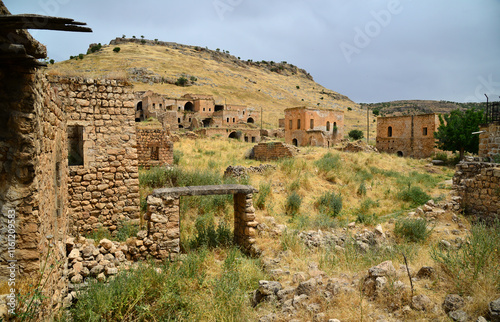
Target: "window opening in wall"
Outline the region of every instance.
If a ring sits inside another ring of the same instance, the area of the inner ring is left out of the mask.
[[[225,108],[224,107],[223,105],[215,105],[214,111],[217,112],[217,111],[221,111]]]
[[[427,136],[428,132],[428,128],[426,127],[424,127],[423,130],[423,136]]]
[[[194,104],[190,102],[187,102],[184,107],[184,110],[187,111],[194,111]]]
[[[181,118],[178,118],[178,123],[181,123]]]
[[[403,157],[404,156],[402,151],[397,151],[397,156],[399,157]]]
[[[235,118],[234,119],[233,117],[232,122],[235,123]]]
[[[251,117],[247,119],[247,123],[253,124],[255,122],[253,118],[251,118]]]
[[[313,129],[314,127],[314,119],[311,119],[310,122],[310,129]]]
[[[206,110],[204,107],[203,109],[204,113]]]
[[[227,117],[227,123],[231,122],[230,121],[229,117],[228,119]]]
[[[209,112],[211,112],[211,108],[209,108]]]
[[[152,105],[153,105],[153,108],[157,107],[156,106],[154,102]]]
[[[294,146],[298,146],[298,142],[297,139],[293,139],[292,142],[292,143]]]
[[[293,122],[291,119],[289,122],[289,129],[291,130],[293,126]]]
[[[327,121],[326,126],[326,131],[330,131],[330,123],[331,122]]]
[[[151,147],[151,160],[158,161],[159,159],[159,147]]]
[[[137,103],[137,111],[142,111],[143,110],[142,107],[142,101],[141,101]]]
[[[162,104],[161,103],[159,104],[160,108],[162,108]]]
[[[388,137],[392,137],[393,133],[392,128],[390,125],[388,128]]]
[[[244,114],[242,115],[245,115],[245,111],[241,112]]]
[[[297,129],[301,129],[301,121],[299,118],[297,121]]]
[[[252,137],[251,142],[254,143],[256,142],[256,137]]]
[[[191,118],[189,118],[189,122],[191,122]]]
[[[245,142],[248,142],[248,137],[246,135],[244,138]]]
[[[84,130],[83,126],[74,125],[76,126],[68,126],[68,166],[79,166],[84,165],[83,140],[83,134]]]

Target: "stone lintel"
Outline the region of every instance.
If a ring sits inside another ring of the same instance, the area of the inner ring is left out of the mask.
[[[241,194],[250,194],[259,192],[258,190],[251,186],[246,185],[230,184],[224,185],[195,186],[180,187],[168,188],[157,189],[152,192],[155,197],[172,197],[177,198],[181,196],[193,196],[210,195]]]

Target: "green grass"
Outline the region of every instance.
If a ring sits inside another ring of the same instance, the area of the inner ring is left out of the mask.
[[[342,210],[342,197],[340,193],[338,195],[334,192],[326,192],[320,196],[316,203],[317,208],[321,214],[325,214],[332,217],[335,217],[339,216]]]
[[[336,154],[335,155],[330,152],[328,152],[320,159],[314,162],[319,171],[326,174],[327,173],[332,170],[337,169],[341,166],[340,159],[340,155]]]
[[[396,236],[403,239],[407,242],[414,242],[412,243],[424,242],[430,235],[432,230],[428,228],[427,220],[423,219],[404,219],[396,221],[395,226],[394,232]]]

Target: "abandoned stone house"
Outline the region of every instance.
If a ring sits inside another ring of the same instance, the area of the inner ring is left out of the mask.
[[[297,146],[314,146],[331,147],[342,140],[344,133],[344,112],[331,109],[326,109],[302,107],[294,107],[285,110],[285,143]]]
[[[210,95],[186,94],[180,98],[171,98],[167,96],[158,94],[151,91],[136,93],[136,121],[141,121],[150,117],[154,117],[162,121],[165,125],[169,125],[171,130],[183,129],[184,128],[194,130],[200,128],[206,128],[213,127],[218,128],[243,127],[257,123],[260,119],[260,112],[253,108],[241,105],[227,104],[216,104],[214,97]]]
[[[421,115],[402,116],[380,117],[377,118],[377,129],[376,146],[379,151],[383,152],[396,154],[402,157],[425,158],[430,157],[435,151],[435,143],[434,132],[436,132],[440,122],[437,114],[425,114]]]
[[[483,158],[488,160],[497,162],[500,157],[500,102],[488,102],[486,110],[486,122],[480,126],[479,147],[479,156]]]

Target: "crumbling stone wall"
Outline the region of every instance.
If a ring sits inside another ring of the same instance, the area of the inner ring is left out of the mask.
[[[49,278],[43,292],[47,297],[44,301],[44,308],[59,308],[66,281],[65,270],[66,255],[65,242],[68,230],[67,191],[66,181],[68,175],[66,137],[66,118],[60,102],[42,72],[32,69],[24,69],[4,64],[0,68],[0,148],[0,282],[5,283],[12,276],[16,283],[13,287],[18,288],[22,281],[28,278],[36,278],[42,268],[46,267],[43,278]],[[9,241],[14,242],[9,250]],[[16,270],[9,270],[12,264]],[[18,262],[7,263],[10,259]],[[13,247],[15,251],[10,252]]]
[[[234,128],[202,128],[195,131],[198,134],[203,135],[209,137],[216,136],[220,136],[222,137],[239,139],[245,142],[256,143],[261,142],[261,131],[258,129]]]
[[[169,165],[173,164],[173,142],[169,140],[167,132],[162,128],[150,128],[137,126],[137,150],[139,167],[143,167],[147,169],[151,167]]]
[[[82,157],[81,164],[70,166],[68,183],[71,230],[75,232],[89,232],[104,226],[113,233],[121,221],[139,217],[139,192],[138,165],[136,145],[134,96],[132,92],[132,87],[126,81],[83,78],[77,77],[67,78],[52,76],[50,80],[52,84],[58,91],[68,118],[67,124],[69,129],[73,126],[81,128]]]
[[[148,211],[145,217],[148,227],[147,232],[138,237],[140,247],[137,251],[137,256],[144,256],[145,252],[159,259],[176,258],[180,251],[180,235],[179,202],[181,196],[232,194],[234,195],[234,239],[235,243],[241,246],[248,254],[257,255],[259,251],[255,244],[256,230],[258,223],[256,220],[255,210],[253,206],[253,193],[257,191],[252,186],[234,185],[221,185],[219,186],[200,186],[156,189],[147,199],[148,207]]]
[[[377,131],[376,146],[379,151],[389,153],[397,154],[404,157],[423,158],[430,157],[435,151],[435,143],[434,132],[436,132],[439,125],[439,119],[437,114],[427,114],[423,115],[380,117],[377,118]]]
[[[285,144],[281,142],[262,142],[257,145],[253,147],[254,157],[256,160],[265,161],[272,160],[276,160],[284,158],[288,158],[292,157],[297,154],[297,150],[295,147]]]
[[[484,133],[481,133],[479,137],[480,140],[479,145],[479,156],[484,158],[488,158],[492,159],[500,155],[500,123],[489,123],[491,124],[482,125],[480,128],[481,131],[484,131]]]
[[[474,162],[460,162],[456,167],[457,170],[453,179],[454,188],[458,196],[462,197],[462,208],[469,214],[478,216],[480,218],[490,221],[496,218],[500,218],[500,164],[492,163],[478,162],[477,160]]]

